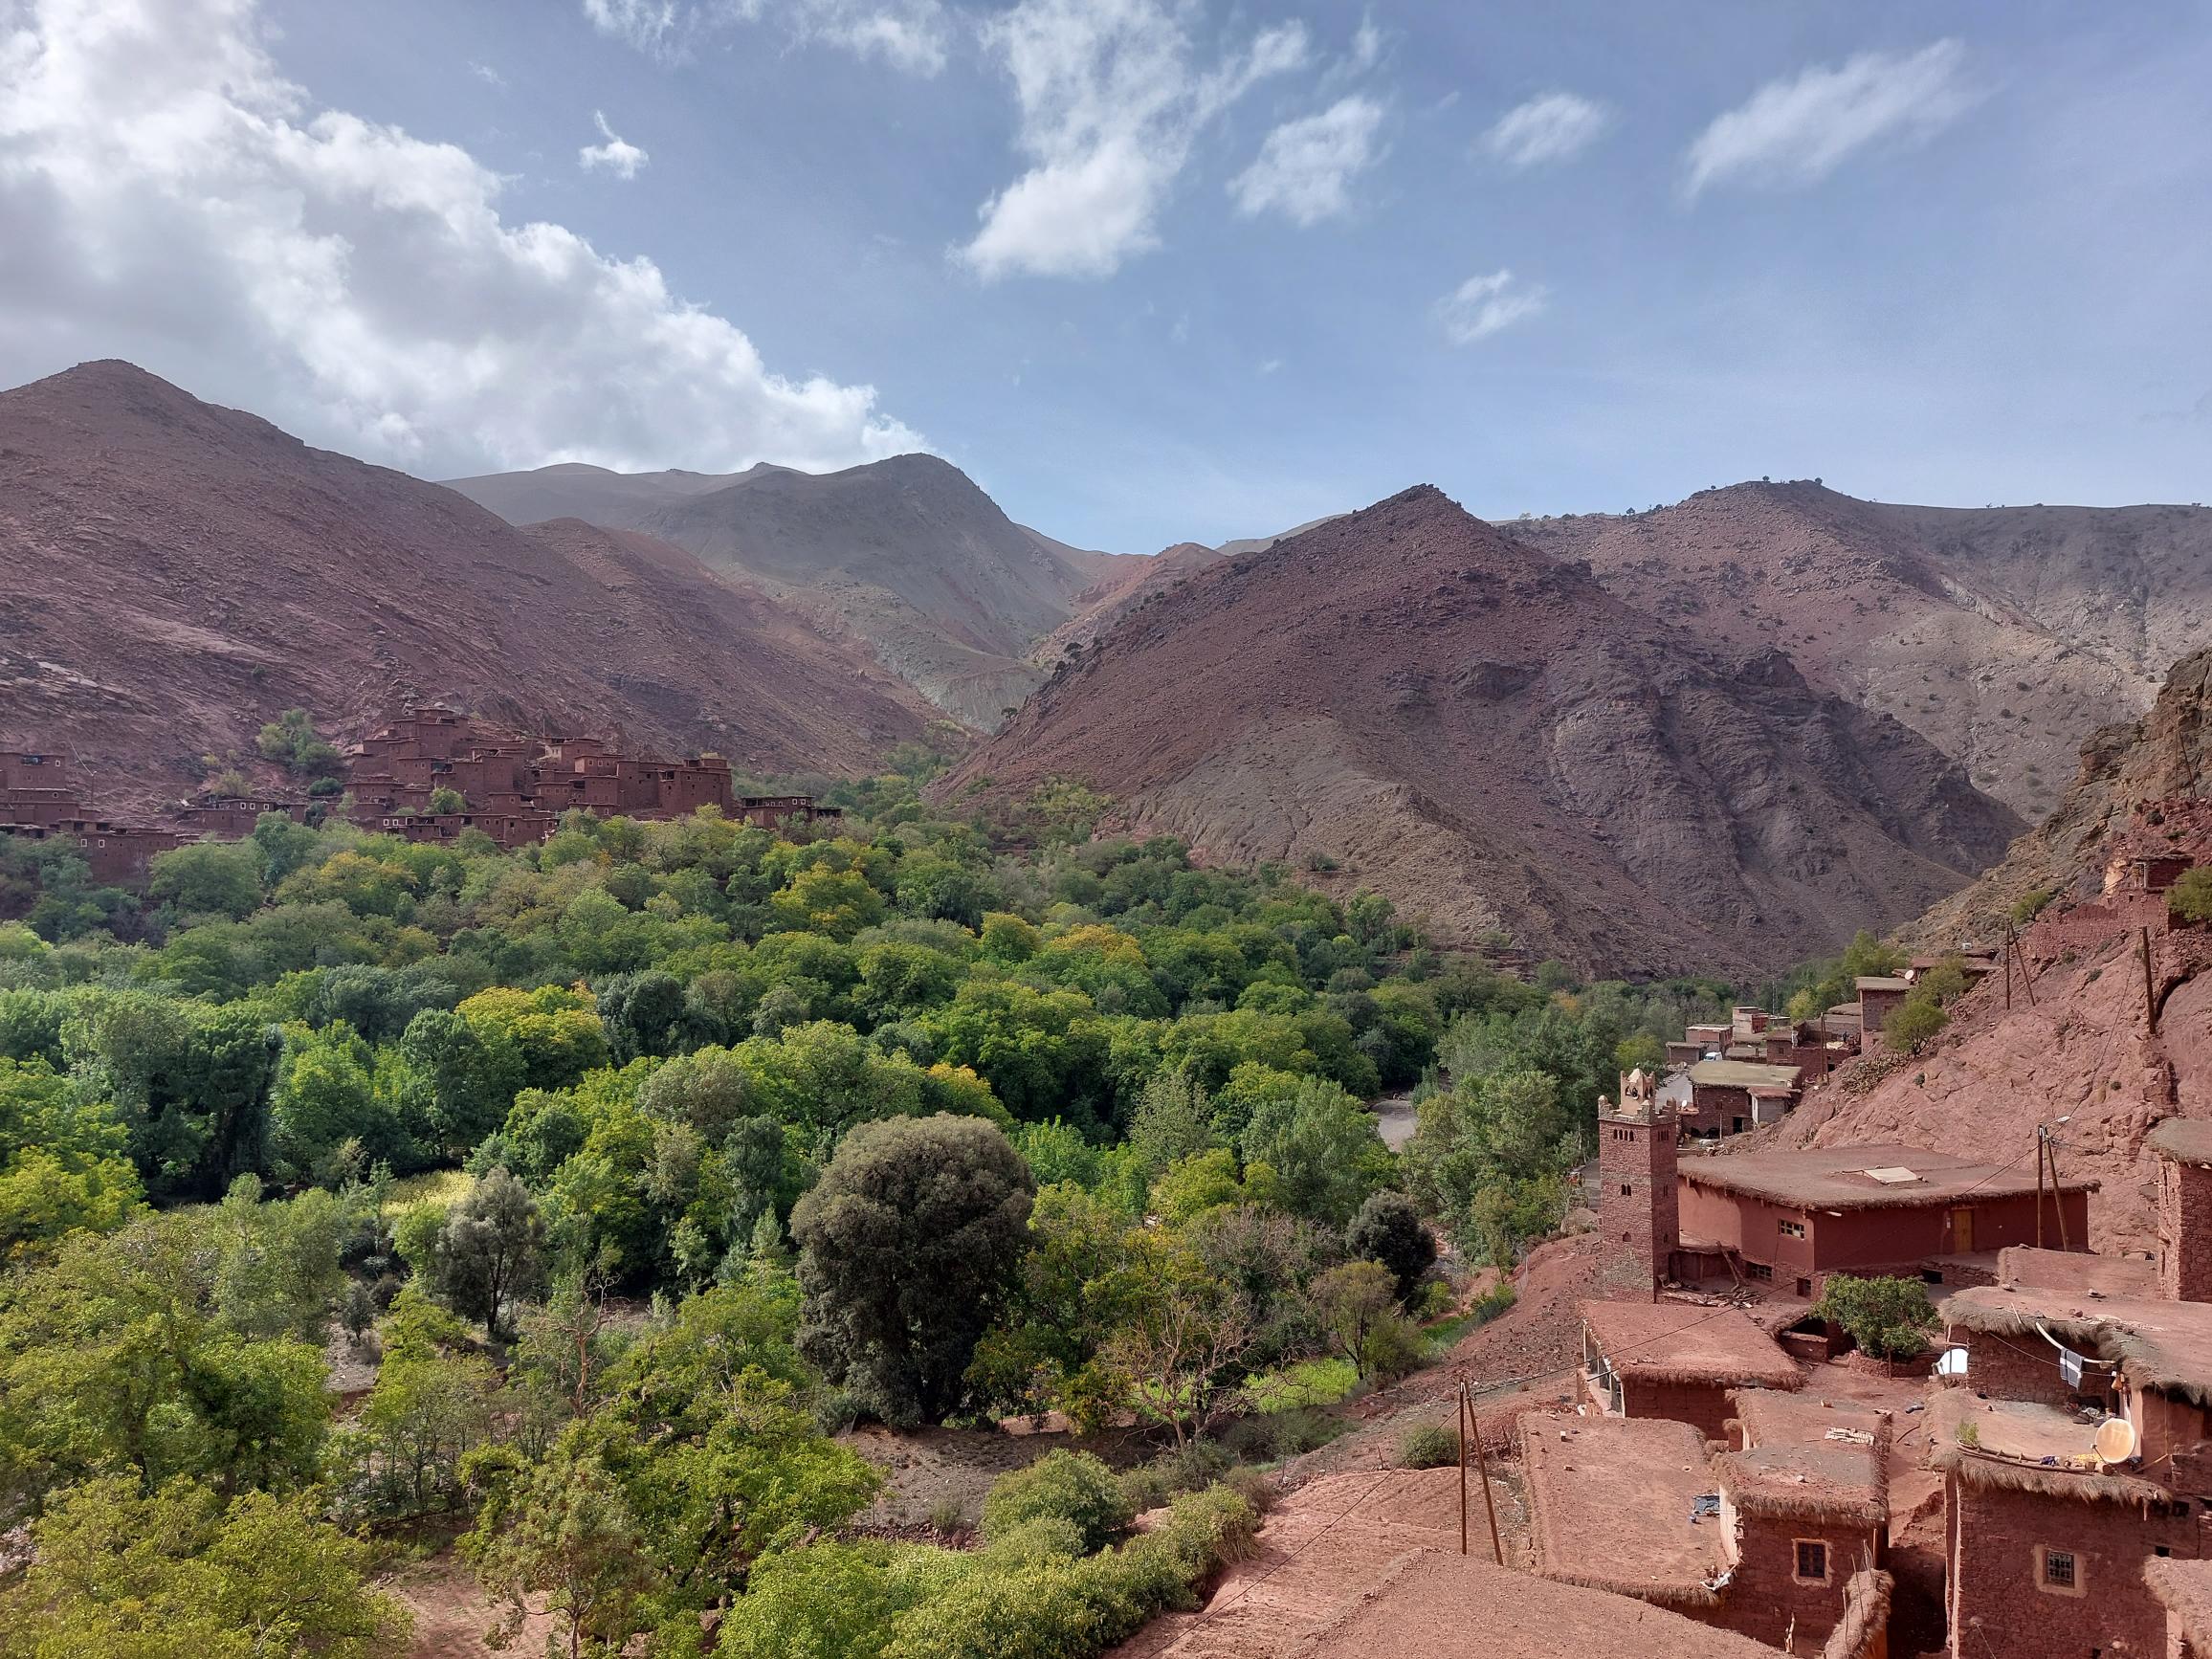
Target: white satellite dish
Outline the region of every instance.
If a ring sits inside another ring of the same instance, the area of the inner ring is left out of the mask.
[[[2136,1449],[2136,1435],[2133,1425],[2125,1418],[2112,1416],[2099,1425],[2094,1439],[2095,1451],[2101,1462],[2110,1465],[2122,1463],[2134,1456]]]
[[[1950,1347],[1939,1356],[1935,1368],[1936,1374],[1939,1376],[1965,1376],[1968,1371],[1968,1351],[1963,1347]]]

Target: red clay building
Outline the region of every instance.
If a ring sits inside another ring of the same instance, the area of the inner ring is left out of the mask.
[[[2159,1282],[2163,1295],[2176,1300],[2212,1301],[2212,1122],[2172,1118],[2157,1124],[2146,1139],[2146,1146],[2159,1157],[2159,1180],[2157,1201]]]
[[[1892,976],[1859,976],[1855,982],[1860,1016],[1860,1033],[1863,1046],[1869,1053],[1878,1047],[1881,1032],[1889,1015],[1900,1006],[1913,986],[1908,979]]]
[[[1692,1094],[1691,1106],[1683,1115],[1685,1130],[1701,1135],[1740,1134],[1755,1126],[1777,1121],[1795,1106],[1802,1093],[1800,1069],[1794,1065],[1768,1064],[1762,1059],[1767,1051],[1762,1045],[1751,1051],[1763,1057],[1758,1060],[1722,1059],[1699,1061],[1688,1070]]]
[[[1819,1296],[1827,1273],[1917,1275],[1922,1260],[2038,1243],[2038,1186],[2033,1169],[1980,1163],[1925,1149],[1891,1145],[1811,1149],[1684,1159],[1679,1167],[1681,1249],[1725,1254],[1747,1278],[1785,1287],[1807,1299]],[[2062,1211],[2068,1239],[2087,1244],[2088,1198],[2097,1183],[2072,1178],[2043,1198],[2043,1229],[2056,1243]]]
[[[1583,1385],[1590,1403],[1608,1415],[1669,1418],[1691,1425],[1709,1439],[1725,1440],[1732,1416],[1731,1392],[1747,1386],[1789,1391],[1803,1386],[1803,1372],[1773,1339],[1737,1308],[1675,1302],[1591,1302],[1583,1303]]]
[[[1528,1415],[1518,1427],[1537,1576],[1647,1601],[1709,1626],[1797,1653],[1880,1654],[1886,1620],[1886,1581],[1879,1569],[1888,1516],[1886,1485],[1878,1447],[1854,1443],[1784,1441],[1710,1458],[1694,1428],[1668,1421]],[[1874,1606],[1865,1604],[1869,1586],[1878,1583]]]
[[[1620,1076],[1618,1107],[1601,1098],[1598,1124],[1600,1182],[1596,1207],[1603,1243],[1599,1280],[1606,1294],[1649,1301],[1668,1273],[1679,1237],[1677,1214],[1677,1125],[1674,1108],[1660,1096],[1654,1081],[1640,1069]]]

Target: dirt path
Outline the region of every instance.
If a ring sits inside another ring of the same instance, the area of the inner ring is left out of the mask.
[[[557,1622],[549,1615],[532,1615],[505,1648],[493,1648],[486,1635],[500,1624],[502,1609],[497,1608],[465,1565],[448,1550],[426,1560],[396,1569],[377,1585],[407,1606],[415,1620],[409,1659],[492,1659],[498,1654],[527,1655],[543,1653]]]

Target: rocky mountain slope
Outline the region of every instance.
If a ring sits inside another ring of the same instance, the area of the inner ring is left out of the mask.
[[[1716,643],[1784,651],[1812,687],[1892,716],[1966,766],[1977,785],[2032,818],[2053,807],[2080,744],[2096,728],[2141,714],[2170,664],[2202,638],[2212,619],[2212,509],[2179,506],[1943,509],[1865,502],[1808,482],[1745,484],[1702,492],[1675,505],[1628,517],[1591,515],[1514,523],[1509,530],[1562,557],[1585,559],[1610,593]]]
[[[1425,486],[1253,553],[1220,562],[1125,614],[940,786],[1021,796],[1050,777],[1074,777],[1115,797],[1117,820],[1134,830],[1174,832],[1221,860],[1278,859],[1388,893],[1448,939],[1473,940],[1502,928],[1530,949],[1608,971],[1747,971],[1776,966],[1915,914],[1998,856],[2021,822],[1907,728],[1808,687],[1780,653],[1730,656],[1612,598],[1584,568],[1513,541]]]
[[[2001,981],[1986,982],[1953,1006],[1951,1023],[1919,1057],[1853,1063],[1809,1095],[1800,1110],[1765,1135],[1781,1144],[1837,1145],[1886,1141],[1980,1151],[1998,1161],[2031,1156],[2036,1124],[2055,1124],[2065,1169],[2101,1181],[2091,1206],[2091,1240],[2102,1250],[2155,1249],[2155,1159],[2141,1149],[2147,1129],[2165,1116],[2212,1117],[2212,936],[2194,928],[2162,939],[2154,951],[2159,1008],[2156,1037],[2146,1028],[2144,981],[2135,936],[2126,933],[2098,947],[2069,950],[2036,973],[2033,1001],[2017,982],[2008,1003]],[[2150,812],[2161,820],[2149,833],[2201,860],[2212,860],[2212,813],[2177,813],[2171,801],[2212,793],[2212,650],[2179,663],[2142,721],[2104,732],[2084,752],[2082,770],[2050,818],[2016,842],[2003,862],[1922,918],[1906,936],[1926,948],[1999,939],[2012,901],[2032,890],[2053,893],[2055,907],[2100,893],[2108,856],[2118,843],[2143,835]]]
[[[182,793],[200,776],[200,755],[250,752],[257,725],[290,705],[307,705],[332,729],[359,730],[401,696],[440,698],[524,728],[605,734],[665,751],[716,747],[742,769],[853,768],[925,727],[927,707],[888,675],[758,588],[732,585],[677,549],[641,535],[613,535],[572,520],[520,532],[454,492],[307,446],[252,415],[208,405],[125,363],[95,363],[0,395],[0,746],[69,748],[94,781],[101,807],[141,809]]]
[[[963,473],[935,456],[911,453],[823,476],[761,464],[740,475],[621,474],[574,465],[452,481],[452,486],[519,525],[559,514],[654,535],[815,616],[825,627],[855,641],[943,710],[975,726],[993,727],[1042,677],[1026,658],[1034,642],[1070,618],[1079,594],[1125,562],[1075,550],[1015,524]]]

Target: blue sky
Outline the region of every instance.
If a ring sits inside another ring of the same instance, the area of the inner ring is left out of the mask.
[[[1431,481],[1487,516],[1640,507],[1742,477],[1816,476],[1860,496],[1936,502],[2197,500],[2212,492],[2212,10],[2201,5],[1234,5],[1158,0],[0,0],[0,23],[35,50],[0,58],[0,363],[11,384],[87,356],[122,355],[327,444],[432,476],[563,458],[732,469],[763,456],[825,467],[923,443],[962,465],[1017,518],[1080,544],[1133,551],[1264,531]]]

